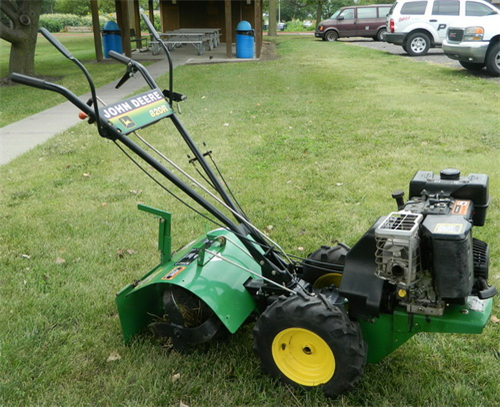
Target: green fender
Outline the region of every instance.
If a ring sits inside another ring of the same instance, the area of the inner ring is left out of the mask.
[[[233,233],[223,229],[214,230],[202,236],[171,255],[170,223],[171,219],[170,213],[142,205],[138,208],[160,217],[159,246],[161,253],[161,262],[139,280],[126,286],[117,294],[116,301],[124,338],[127,343],[132,337],[146,328],[148,324],[163,316],[162,296],[166,286],[171,285],[179,286],[191,292],[205,302],[214,312],[229,331],[234,334],[256,308],[255,302],[243,285],[249,278],[261,275],[261,268],[249,254],[240,241]]]

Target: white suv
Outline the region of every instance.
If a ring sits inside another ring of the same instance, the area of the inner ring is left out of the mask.
[[[466,69],[472,71],[478,71],[482,69],[486,66],[488,72],[492,75],[498,77],[500,76],[500,14],[496,15],[479,17],[473,20],[469,19],[455,23],[448,30],[447,37],[442,44],[443,52],[450,58],[456,60]]]
[[[427,54],[429,48],[441,45],[446,36],[448,26],[456,20],[466,17],[474,17],[500,13],[498,9],[489,2],[481,0],[398,0],[393,5],[387,17],[386,25],[388,31],[384,36],[384,41],[402,46],[407,53],[412,56],[421,56]]]

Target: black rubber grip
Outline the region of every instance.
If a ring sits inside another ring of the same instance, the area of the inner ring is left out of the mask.
[[[47,83],[46,81],[32,77],[16,73],[11,73],[10,78],[13,82],[33,87],[41,89],[46,90],[48,89],[46,85]]]
[[[130,64],[128,63],[132,60],[131,59],[125,56],[114,51],[109,51],[109,56],[114,59],[125,64]]]
[[[57,49],[67,58],[71,60],[71,59],[75,59],[74,58],[70,52],[51,34],[48,30],[43,27],[39,29],[39,32]]]

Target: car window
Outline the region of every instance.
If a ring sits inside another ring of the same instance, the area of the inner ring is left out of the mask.
[[[353,20],[354,18],[354,9],[344,9],[339,16],[340,17],[344,17],[344,19],[349,20]]]
[[[472,1],[467,1],[466,4],[466,16],[481,16],[493,14],[497,14],[497,12],[491,8],[484,4]]]
[[[389,12],[389,14],[392,14],[394,10],[398,4],[398,2],[395,2],[392,6]]]
[[[408,2],[403,5],[401,10],[401,14],[414,15],[421,15],[425,14],[426,7],[428,2],[426,1],[416,1],[414,2]]]
[[[339,14],[341,10],[337,10],[330,18],[332,19],[336,19]]]
[[[378,10],[378,16],[381,18],[385,17],[390,13],[391,7],[379,7]]]
[[[373,7],[359,7],[357,10],[357,15],[358,19],[372,19],[377,18],[377,9]]]
[[[448,1],[435,1],[433,6],[432,15],[440,15],[455,16],[459,16],[460,5],[459,1],[452,1],[446,0]]]

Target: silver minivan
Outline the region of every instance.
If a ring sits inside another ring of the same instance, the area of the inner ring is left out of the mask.
[[[386,30],[386,16],[390,10],[392,4],[378,4],[376,5],[354,6],[344,7],[338,10],[328,19],[321,21],[317,27],[315,33],[315,37],[323,39],[325,41],[335,41],[339,38],[346,37],[368,37],[378,41],[381,41]]]

